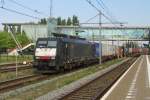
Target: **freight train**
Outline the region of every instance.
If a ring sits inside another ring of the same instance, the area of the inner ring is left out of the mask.
[[[125,51],[126,55],[131,56],[136,56],[143,55],[147,55],[149,51],[149,49],[148,48],[144,48],[143,46],[143,48],[139,47],[140,48],[130,48],[126,49],[126,53]]]
[[[103,49],[101,50],[102,56],[102,61],[104,61],[112,59],[116,57],[116,47],[114,46],[108,46],[101,44],[100,47],[99,44],[94,42],[90,42],[83,38],[81,38],[77,36],[72,36],[61,34],[55,34],[53,32],[54,37],[46,38],[39,38],[37,41],[35,50],[34,55],[34,66],[38,72],[46,73],[57,72],[66,70],[70,70],[77,67],[82,66],[86,66],[91,64],[98,63],[99,59],[98,59],[100,54],[99,53],[99,47],[101,48],[102,47]]]
[[[70,36],[62,34],[54,34],[55,37],[47,38],[40,38],[37,40],[35,52],[34,57],[34,65],[38,71],[45,73],[53,72],[57,72],[63,70],[68,70],[72,69],[72,68],[77,66],[90,64],[94,63],[98,61],[96,57],[95,56],[95,49],[94,45],[90,42],[82,38],[80,38],[76,36]]]
[[[99,56],[102,55],[102,62],[103,62],[117,58],[118,53],[119,55],[118,51],[118,47],[114,45],[107,44],[101,43],[99,46],[99,42],[93,42],[95,46],[96,50],[95,52],[96,58],[97,56],[99,60]]]

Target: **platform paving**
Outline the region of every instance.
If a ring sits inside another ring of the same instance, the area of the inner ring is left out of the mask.
[[[140,56],[137,60],[128,70],[111,88],[101,99],[102,100],[150,100],[150,56],[148,55],[142,55],[144,56]]]

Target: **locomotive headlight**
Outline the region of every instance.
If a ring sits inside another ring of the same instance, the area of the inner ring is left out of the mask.
[[[54,55],[53,57],[50,58],[54,60],[55,58],[55,57]]]
[[[36,59],[40,59],[40,57],[36,57]]]

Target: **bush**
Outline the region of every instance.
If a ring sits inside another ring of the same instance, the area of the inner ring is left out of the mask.
[[[10,33],[6,32],[0,32],[0,48],[15,48],[16,47],[16,43],[15,42],[11,36]],[[25,33],[21,34],[18,33],[17,35],[16,33],[16,37],[18,41],[19,41],[21,45],[26,45],[30,43],[28,38]]]

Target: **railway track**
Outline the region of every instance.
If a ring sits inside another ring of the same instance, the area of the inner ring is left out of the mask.
[[[136,59],[137,58],[133,58],[135,59],[129,60],[126,62],[122,64],[116,68],[109,72],[105,74],[91,82],[83,86],[68,94],[60,99],[61,100],[99,100],[106,92],[117,80],[132,64]]]
[[[5,81],[0,83],[0,93],[6,92],[17,88],[18,87],[24,86],[34,82],[36,82],[40,80],[43,80],[49,77],[46,75],[31,75],[29,76],[28,76],[16,79],[12,80]]]
[[[7,64],[0,64],[0,68],[8,67],[11,66],[9,67],[13,66],[16,66],[16,63],[5,63]],[[28,64],[32,64],[32,61],[28,62],[26,63]],[[23,65],[23,63],[17,63],[19,65]]]
[[[53,74],[49,76],[45,75],[32,75],[16,79],[12,80],[4,81],[5,82],[0,82],[0,93],[3,93],[8,91],[13,90],[17,88],[22,87],[26,85],[27,85],[37,82],[39,79],[40,81],[43,80],[47,79],[51,77],[56,77],[67,73],[61,73],[56,75],[54,74],[53,76]],[[13,71],[17,70],[14,68],[3,67],[4,69],[1,70],[1,68],[0,68],[0,72],[4,72]],[[23,69],[27,69],[25,68],[30,66],[25,65],[27,66],[18,67],[18,70],[21,69],[19,70]],[[71,71],[73,72],[76,70]],[[31,69],[31,66],[30,67]]]
[[[16,66],[13,66],[9,67],[1,67],[0,69],[0,73],[10,72],[15,71],[16,71]],[[22,70],[29,69],[33,68],[32,65],[18,65],[17,69],[18,67],[18,70]]]
[[[67,73],[62,73],[58,74],[57,75],[55,74],[49,75],[51,76],[43,75],[32,75],[20,78],[12,80],[9,80],[4,82],[0,82],[0,93],[8,92],[8,91],[16,89],[30,84],[35,83],[42,80],[45,80],[51,77],[56,77]]]

